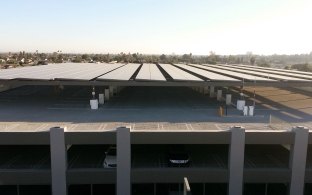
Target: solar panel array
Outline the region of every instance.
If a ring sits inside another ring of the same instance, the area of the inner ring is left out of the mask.
[[[275,71],[277,70],[281,72],[294,73],[298,73],[304,75],[311,75],[312,77],[312,72],[307,72],[294,70],[280,69],[275,68],[263,67],[256,66],[246,65],[237,64],[233,64],[233,66],[238,67],[245,67],[249,68],[247,67],[252,68],[250,67],[257,69],[271,70],[275,70]]]
[[[252,66],[247,67],[231,65],[220,65],[223,66],[230,67],[234,68],[238,70],[242,69],[243,70],[247,70],[260,72],[268,74],[278,75],[282,75],[287,77],[289,78],[284,80],[297,80],[292,77],[298,78],[312,80],[312,75],[307,75],[298,73],[284,72],[283,73],[282,69],[278,69],[270,70],[260,69],[256,67],[254,69],[254,66],[250,67]]]
[[[130,79],[134,73],[140,66],[140,64],[128,64],[126,65],[121,67],[111,72],[104,74],[104,75],[97,78],[99,80],[114,80],[125,81],[130,80]]]
[[[239,83],[243,81],[248,82],[279,82],[283,81],[292,82],[312,82],[312,74],[304,72],[258,67],[242,65],[200,65],[192,64],[188,65],[182,64],[144,64],[133,64],[135,63],[125,64],[120,63],[112,64],[102,63],[98,64],[92,63],[64,63],[62,64],[55,64],[36,66],[0,70],[0,80],[38,80],[42,81],[61,80],[67,81],[71,80],[88,81],[92,80],[103,81],[116,81],[125,82],[131,80],[143,82],[156,81],[165,82],[169,77],[171,81],[204,82],[224,82]]]
[[[136,77],[136,80],[145,80],[162,81],[166,81],[165,77],[163,75],[156,65],[154,64],[143,64],[143,65],[138,74]]]
[[[274,79],[277,80],[290,81],[288,80],[295,81],[307,81],[304,79],[297,78],[286,76],[280,75],[267,73],[259,72],[252,70],[237,69],[237,68],[228,67],[225,65],[220,66],[218,65],[207,65],[205,66],[218,68],[222,71],[230,71],[234,74],[241,73],[243,73],[251,75],[255,75],[261,77],[262,75],[262,78],[266,78],[270,80]],[[252,81],[252,76],[251,79]]]
[[[273,81],[273,80],[266,78],[255,76],[247,74],[239,73],[228,70],[221,69],[210,67],[205,66],[201,65],[194,65],[196,64],[192,65],[192,66],[196,67],[210,71],[222,74],[229,76],[232,76],[236,78],[248,80],[257,81]]]
[[[225,76],[208,71],[197,68],[187,65],[175,64],[175,66],[176,66],[189,71],[195,73],[204,77],[210,80],[219,81],[240,81],[236,79],[231,77]]]
[[[13,69],[5,70],[0,71],[0,79],[18,79],[39,80],[91,80],[107,72],[108,72],[125,65],[123,64],[96,64],[92,63],[88,64],[81,64],[69,63],[67,64],[55,64],[39,66],[26,67]]]
[[[187,72],[183,71],[183,70],[176,67],[170,64],[158,64],[174,79],[172,80],[181,81],[203,81],[203,80]]]

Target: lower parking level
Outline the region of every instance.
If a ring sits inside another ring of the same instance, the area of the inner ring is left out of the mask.
[[[146,184],[132,184],[132,195],[183,195],[183,183],[148,183]],[[289,186],[287,183],[246,183],[244,186],[244,190],[243,195],[287,195]],[[116,195],[116,186],[113,184],[81,184],[79,185],[72,185],[68,186],[68,195]],[[0,185],[0,195],[51,195],[51,185]],[[227,191],[228,185],[225,183],[192,183],[190,184],[192,195],[227,195]],[[304,195],[312,195],[312,183],[307,183],[309,184],[305,184],[305,190]]]

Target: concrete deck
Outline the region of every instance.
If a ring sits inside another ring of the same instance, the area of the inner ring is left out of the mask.
[[[233,107],[228,107],[228,117],[218,117],[218,107],[224,105],[224,102],[219,102],[187,87],[126,87],[116,96],[102,106],[97,110],[90,110],[89,101],[91,97],[91,87],[70,87],[66,86],[62,92],[56,93],[53,87],[39,86],[27,86],[0,93],[0,131],[45,131],[54,126],[67,126],[68,130],[85,130],[98,131],[115,129],[119,126],[130,125],[133,130],[224,130],[234,125],[243,125],[246,129],[257,130],[288,129],[295,125],[303,125],[312,129],[312,93],[304,92],[295,89],[265,88],[256,87],[256,117],[244,117]],[[248,105],[252,105],[253,101],[252,97],[254,88],[246,88],[246,94],[251,97],[246,97]],[[233,102],[238,96],[238,90],[234,88],[229,91],[233,94]],[[95,92],[104,91],[104,87],[98,87]],[[273,116],[270,125],[269,120],[269,115]]]

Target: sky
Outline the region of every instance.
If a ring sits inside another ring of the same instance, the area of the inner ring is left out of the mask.
[[[242,54],[249,52],[260,55],[281,54],[293,54],[310,53],[312,49],[312,0],[306,0],[65,0],[9,0],[1,2],[0,11],[0,52],[16,52],[20,51],[35,52],[52,52],[60,50],[64,53],[104,53],[137,52],[145,54],[178,54],[191,53],[195,55],[208,55],[211,50],[219,55]]]

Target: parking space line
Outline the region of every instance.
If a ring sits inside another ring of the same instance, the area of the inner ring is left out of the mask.
[[[98,130],[102,130],[106,128],[105,127],[108,125],[106,124],[101,124],[98,129]]]
[[[215,126],[216,126],[218,130],[222,130],[222,128],[220,128],[218,124],[215,124]]]
[[[194,130],[191,124],[189,122],[187,125],[186,123],[187,129],[188,130]]]
[[[61,107],[63,108],[57,107],[47,107],[47,109],[52,110],[90,110],[86,108],[67,108]]]
[[[43,124],[41,125],[35,129],[36,131],[43,130],[48,130],[48,128],[49,124]]]

